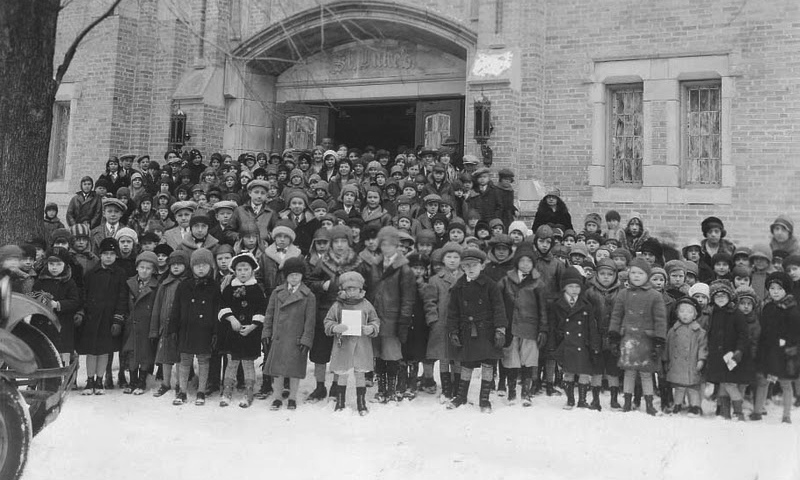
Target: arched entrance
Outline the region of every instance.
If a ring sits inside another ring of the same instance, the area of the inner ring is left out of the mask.
[[[454,21],[414,7],[379,1],[345,1],[309,10],[272,25],[242,44],[234,53],[246,75],[246,85],[241,85],[239,98],[229,94],[226,147],[235,150],[281,150],[285,148],[311,148],[325,137],[353,146],[371,145],[396,151],[399,145],[437,147],[447,135],[463,141],[467,65],[475,50],[477,35]]]

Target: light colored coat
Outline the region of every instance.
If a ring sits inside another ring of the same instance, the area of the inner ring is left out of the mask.
[[[684,324],[678,321],[670,329],[667,335],[665,359],[668,363],[667,376],[667,381],[674,384],[684,386],[698,385],[704,381],[702,373],[697,368],[697,362],[701,360],[705,362],[708,356],[707,333],[696,320],[689,324]]]
[[[305,346],[310,350],[313,344],[315,330],[316,310],[316,298],[307,286],[300,284],[295,292],[291,293],[285,283],[275,289],[269,299],[262,335],[262,339],[271,339],[271,344],[264,368],[265,374],[273,376],[282,376],[294,378],[305,378],[308,353],[301,350],[300,346]]]
[[[461,275],[460,269],[453,274],[443,269],[431,278],[428,285],[435,291],[438,314],[438,320],[430,325],[430,329],[427,348],[427,358],[430,360],[438,360],[445,361],[449,360],[449,342],[446,325],[450,293],[450,290]]]
[[[331,355],[330,370],[338,374],[345,373],[352,368],[357,372],[367,372],[373,370],[374,364],[374,358],[371,337],[377,337],[380,329],[380,321],[374,308],[369,301],[363,299],[359,302],[354,304],[346,304],[340,301],[335,302],[329,310],[324,320],[325,335],[335,336]],[[334,333],[332,329],[341,322],[341,310],[360,310],[362,314],[362,325],[373,325],[374,331],[371,336],[343,336]]]

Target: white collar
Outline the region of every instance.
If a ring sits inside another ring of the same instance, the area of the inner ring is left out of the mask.
[[[256,281],[254,277],[251,277],[250,279],[243,283],[236,278],[235,278],[231,281],[231,285],[235,287],[244,286],[249,286],[256,285]]]

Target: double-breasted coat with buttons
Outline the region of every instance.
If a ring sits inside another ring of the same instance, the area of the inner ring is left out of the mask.
[[[218,317],[221,324],[219,328],[221,340],[223,340],[220,351],[231,355],[232,360],[256,360],[261,354],[261,337],[265,313],[267,306],[267,300],[261,286],[256,283],[256,279],[252,278],[243,284],[235,278],[222,292],[221,308]],[[255,325],[255,329],[245,336],[241,335],[239,331],[234,331],[228,319],[231,316],[235,317],[242,326]]]
[[[715,383],[723,383],[746,384],[754,380],[754,364],[750,357],[749,340],[749,330],[743,313],[738,310],[734,304],[730,303],[722,308],[715,305],[710,319],[708,333],[708,359],[705,369],[705,376],[707,381]],[[729,352],[740,352],[741,356],[736,365],[731,371],[728,367],[723,357]]]
[[[435,292],[431,293],[436,296],[437,310],[437,320],[430,325],[426,355],[429,360],[449,361],[450,357],[449,349],[451,348],[447,337],[447,320],[450,294],[450,290],[461,274],[460,269],[453,273],[449,272],[443,268],[439,273],[435,274],[429,281],[429,286]]]
[[[660,369],[661,361],[653,361],[652,356],[654,339],[665,341],[667,328],[667,313],[663,297],[659,292],[651,288],[649,283],[639,287],[633,286],[621,291],[615,300],[608,331],[621,334],[620,357],[618,364],[620,368],[654,372]]]
[[[132,368],[142,365],[150,365],[154,363],[155,353],[149,340],[150,324],[154,307],[158,281],[154,275],[140,287],[137,275],[128,279],[127,283],[129,294],[129,313],[123,329],[123,352],[130,352],[129,362]]]
[[[554,357],[566,372],[573,374],[594,374],[592,355],[599,353],[601,346],[601,340],[597,325],[597,312],[595,307],[582,293],[571,307],[563,295],[549,306],[548,318],[554,326],[554,341],[556,346]]]
[[[495,329],[504,328],[508,325],[502,293],[496,283],[482,273],[475,279],[468,282],[466,275],[459,278],[451,289],[448,310],[447,327],[448,335],[458,334],[462,346],[451,349],[453,361],[472,362],[487,360],[494,360],[502,358],[502,349],[494,346]]]
[[[301,345],[311,349],[314,339],[316,315],[316,297],[306,285],[300,284],[295,292],[290,292],[285,283],[277,287],[270,296],[266,313],[262,338],[272,340],[264,368],[265,375],[280,376],[305,379],[308,353],[301,350]]]
[[[199,355],[211,354],[213,340],[218,331],[219,324],[217,315],[220,309],[222,299],[219,287],[212,277],[209,275],[203,278],[192,278],[181,282],[176,291],[169,323],[169,332],[177,334],[177,351],[181,353]]]
[[[170,335],[170,321],[176,294],[179,284],[188,277],[188,272],[185,271],[183,275],[177,277],[170,274],[162,281],[157,290],[153,314],[151,318],[150,329],[149,335],[151,339],[158,339],[158,345],[155,358],[155,363],[164,364],[174,364],[180,362],[180,356],[177,347],[177,340],[175,336]]]

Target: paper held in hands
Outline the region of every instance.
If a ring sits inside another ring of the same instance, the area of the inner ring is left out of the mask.
[[[729,352],[723,356],[723,360],[724,360],[729,371],[733,370],[737,366],[737,362],[733,359],[734,352]]]
[[[362,318],[362,310],[341,310],[341,324],[349,328],[341,334],[344,336],[361,336]]]

